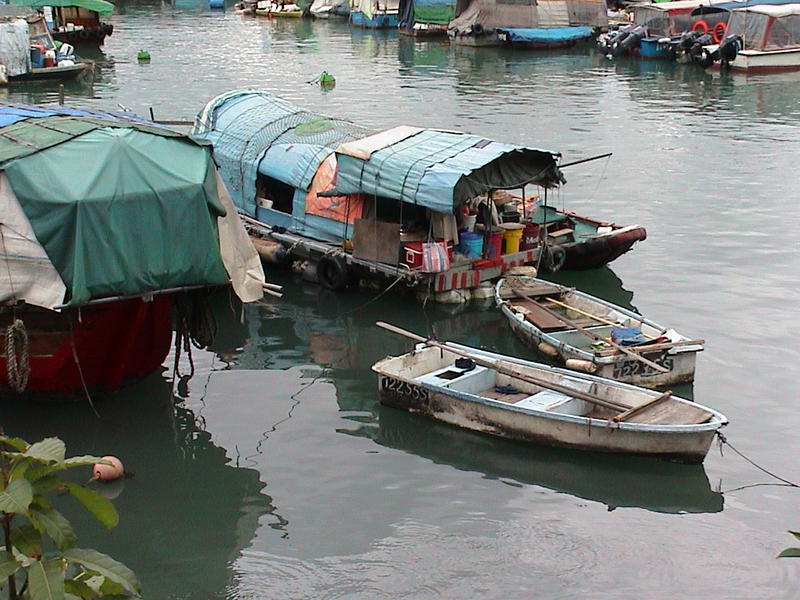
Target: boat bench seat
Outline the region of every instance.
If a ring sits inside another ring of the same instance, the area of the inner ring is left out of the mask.
[[[457,368],[453,365],[449,365],[418,377],[414,379],[421,383],[426,383],[447,388],[456,391],[467,393],[476,394],[490,386],[494,386],[495,376],[495,372],[487,368],[476,365],[471,371],[464,371]]]
[[[515,403],[515,406],[523,408],[556,412],[564,414],[580,415],[584,413],[584,409],[583,402],[569,395],[553,390],[542,390]]]

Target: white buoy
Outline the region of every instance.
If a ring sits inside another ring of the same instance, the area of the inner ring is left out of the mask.
[[[125,472],[121,460],[113,456],[101,456],[102,463],[98,463],[93,466],[93,479],[100,481],[114,481],[124,476]]]

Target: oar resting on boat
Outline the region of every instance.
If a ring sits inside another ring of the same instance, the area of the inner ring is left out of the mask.
[[[671,392],[661,393],[614,381],[461,346],[432,340],[379,321],[380,327],[421,343],[413,352],[380,360],[372,368],[379,376],[379,394],[383,404],[419,413],[458,426],[508,438],[590,450],[660,456],[688,462],[702,462],[715,431],[728,421],[720,413],[675,396]]]

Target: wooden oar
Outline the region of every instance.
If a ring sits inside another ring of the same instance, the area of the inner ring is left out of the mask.
[[[613,347],[627,355],[663,373],[668,373],[670,370],[662,366],[615,342],[603,338],[599,335],[586,329],[567,318],[535,301],[534,299],[517,289],[512,287],[516,293],[523,298],[536,304],[543,310],[555,317],[559,319],[568,326],[573,328],[592,339],[602,341],[609,344]]]
[[[624,412],[631,410],[631,406],[598,397],[589,393],[523,373],[501,366],[497,361],[485,359],[470,353],[423,337],[387,323],[378,321],[376,325],[386,330],[432,346],[446,350],[454,354],[469,358],[476,364],[495,370],[499,373],[545,388],[565,394],[615,411]]]

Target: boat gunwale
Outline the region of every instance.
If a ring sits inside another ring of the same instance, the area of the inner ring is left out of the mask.
[[[464,401],[536,417],[561,421],[573,424],[616,429],[629,432],[660,434],[690,434],[716,430],[728,424],[727,416],[714,409],[677,396],[671,396],[674,400],[711,413],[711,419],[701,424],[681,425],[668,425],[641,423],[614,422],[610,419],[600,419],[584,416],[570,415],[539,409],[523,407],[425,382],[421,382],[398,375],[387,372],[383,364],[409,354],[416,354],[416,350],[399,356],[388,356],[375,363],[371,368],[377,374],[393,378],[414,386],[457,398]],[[589,380],[614,387],[623,388],[644,393],[653,398],[660,396],[661,392],[612,380],[531,362],[519,360],[511,361],[523,366],[556,371],[561,375],[580,380]],[[505,360],[510,357],[489,353],[485,354],[499,357],[495,360]]]

